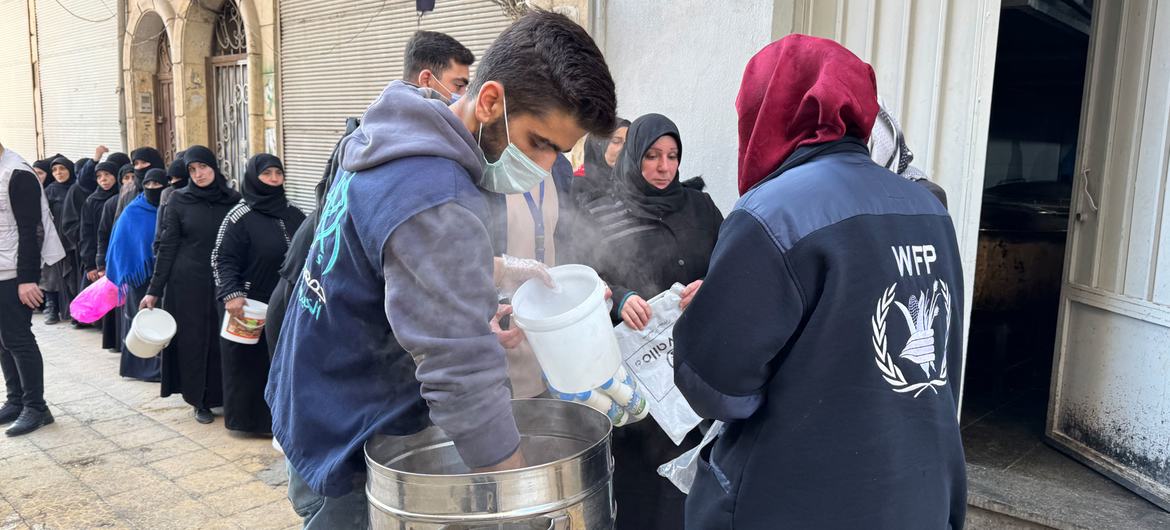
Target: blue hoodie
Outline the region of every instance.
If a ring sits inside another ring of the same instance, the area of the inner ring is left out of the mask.
[[[511,410],[504,352],[488,326],[498,301],[492,278],[492,248],[487,228],[488,206],[476,184],[482,176],[481,152],[462,122],[439,100],[427,99],[425,92],[397,80],[365,111],[361,127],[341,142],[341,170],[328,193],[304,270],[294,288],[275,353],[266,394],[273,416],[273,432],[292,466],[316,493],[337,497],[349,492],[363,469],[362,446],[374,434],[406,435],[423,429],[429,420],[449,434],[468,467],[493,466],[510,456],[519,446],[519,436]]]

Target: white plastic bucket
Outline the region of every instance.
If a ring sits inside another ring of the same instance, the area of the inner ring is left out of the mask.
[[[235,318],[225,312],[223,323],[221,327],[221,337],[231,341],[243,344],[257,344],[262,336],[266,318],[267,304],[249,299],[245,299],[245,304],[243,308],[244,318]]]
[[[621,364],[620,352],[605,300],[605,285],[593,269],[582,265],[566,265],[549,269],[558,288],[550,289],[539,279],[530,280],[518,289],[512,299],[514,321],[524,332],[549,383],[559,392],[574,393],[593,389],[603,384],[613,376]]]
[[[158,355],[170,342],[177,330],[177,324],[173,317],[167,312],[161,309],[141,309],[135,317],[124,341],[128,351],[135,356],[142,358],[152,358]]]

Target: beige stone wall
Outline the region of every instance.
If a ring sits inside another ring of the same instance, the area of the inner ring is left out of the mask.
[[[211,144],[212,138],[208,69],[216,12],[225,0],[143,0],[139,2],[129,2],[126,31],[123,48],[123,74],[127,89],[124,96],[126,100],[128,149],[157,144],[153,112],[140,105],[144,94],[153,94],[158,39],[165,35],[170,41],[174,78],[174,104],[176,135],[176,148],[180,150],[192,144]],[[266,131],[275,131],[278,112],[275,95],[276,71],[276,0],[236,0],[247,30],[249,74],[249,130],[250,152],[257,153],[266,150]]]
[[[128,149],[157,144],[154,113],[142,105],[142,97],[153,98],[158,40],[164,36],[170,40],[174,78],[174,106],[177,150],[197,143],[207,145],[212,142],[212,133],[208,68],[215,12],[225,0],[142,0],[128,3],[127,26],[123,48]],[[280,144],[278,62],[278,0],[237,0],[248,34],[249,88],[249,137],[251,153],[276,152]],[[536,5],[566,14],[591,31],[590,0],[536,0]],[[573,157],[575,165],[579,163],[580,152],[578,148]]]

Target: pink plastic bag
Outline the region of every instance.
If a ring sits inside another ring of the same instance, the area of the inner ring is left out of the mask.
[[[70,306],[70,315],[80,322],[88,324],[98,321],[110,311],[121,304],[117,287],[104,276],[85,289],[75,297]]]

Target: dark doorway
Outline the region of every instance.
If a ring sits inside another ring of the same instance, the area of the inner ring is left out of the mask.
[[[1038,430],[1044,425],[1058,308],[1088,48],[1088,13],[1075,20],[1055,20],[1027,5],[1002,10],[992,104],[972,320],[967,364],[964,416],[969,418],[984,409],[993,409],[1008,399],[1014,401],[1029,395],[1029,413]]]
[[[973,304],[966,365],[962,425],[969,475],[969,495],[973,515],[993,512],[1044,526],[1097,528],[1133,525],[1124,521],[1145,521],[1147,511],[1162,517],[1160,510],[1112,481],[1071,459],[1044,443],[1070,210],[1073,189],[1093,7],[1091,0],[1004,0],[1001,12]]]

